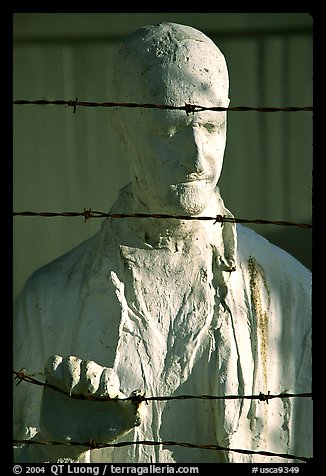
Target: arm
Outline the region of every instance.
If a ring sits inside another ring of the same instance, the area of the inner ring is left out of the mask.
[[[83,361],[74,356],[63,358],[59,356],[54,356],[49,358],[46,370],[46,376],[48,387],[44,389],[43,394],[41,413],[41,433],[46,439],[63,442],[74,441],[87,443],[91,440],[98,444],[104,445],[127,433],[140,424],[140,406],[136,399],[128,399],[120,390],[119,378],[112,368],[103,367],[92,361]],[[59,388],[61,392],[55,391],[51,387]]]
[[[20,462],[56,462],[65,460],[74,461],[81,461],[81,457],[85,459],[85,455],[90,445],[105,445],[126,434],[141,423],[141,415],[143,404],[133,391],[130,400],[119,390],[120,384],[119,379],[113,369],[101,366],[92,361],[84,361],[73,356],[63,358],[57,355],[49,358],[45,371],[46,379],[46,385],[43,391],[41,407],[40,428],[32,441],[62,443],[55,445],[42,445],[34,444],[26,445],[21,449]],[[71,443],[85,443],[77,445]]]

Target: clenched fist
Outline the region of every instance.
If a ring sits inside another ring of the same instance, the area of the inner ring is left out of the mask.
[[[141,414],[144,404],[129,400],[118,400],[127,398],[124,394],[120,392],[120,384],[118,376],[112,368],[103,367],[92,361],[84,361],[74,356],[64,357],[56,355],[49,358],[45,371],[48,386],[44,389],[41,414],[41,434],[49,441],[87,443],[91,441],[100,444],[106,444],[127,433],[141,423]],[[61,390],[59,393],[50,387],[55,387]]]

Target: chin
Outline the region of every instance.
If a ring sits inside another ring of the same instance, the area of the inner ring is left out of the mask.
[[[206,208],[209,202],[212,192],[211,190],[207,190],[207,185],[205,187],[195,185],[189,186],[189,185],[179,184],[181,185],[172,186],[167,203],[169,203],[169,208],[176,214],[181,214],[189,216],[196,216],[201,214]]]

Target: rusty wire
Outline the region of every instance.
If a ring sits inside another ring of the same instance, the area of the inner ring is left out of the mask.
[[[115,448],[133,445],[164,446],[176,446],[199,449],[220,451],[235,452],[243,454],[252,455],[252,454],[259,455],[276,457],[295,460],[300,460],[306,462],[312,462],[312,458],[308,457],[282,453],[277,453],[266,451],[230,448],[212,444],[206,444],[202,445],[186,442],[164,441],[152,441],[144,440],[125,442],[103,444],[99,444],[92,440],[85,442],[63,441],[65,442],[55,441],[20,440],[16,439],[13,439],[14,444],[25,444],[44,445],[53,446],[57,445],[68,446],[82,446],[91,450],[96,449],[111,448]]]
[[[287,221],[258,219],[247,219],[218,215],[214,217],[204,216],[196,216],[161,214],[151,214],[139,213],[133,214],[111,213],[106,213],[98,211],[93,211],[89,208],[84,208],[84,212],[39,212],[29,211],[13,212],[13,216],[22,216],[29,217],[33,216],[44,217],[76,217],[83,216],[87,220],[91,218],[136,218],[140,219],[145,218],[168,219],[191,220],[211,221],[222,224],[226,222],[231,223],[264,224],[268,224],[290,226],[294,226],[304,228],[312,228],[312,225],[307,223],[299,223]]]
[[[78,395],[72,394],[68,395],[65,391],[51,384],[41,382],[25,374],[25,369],[21,369],[19,372],[13,371],[18,386],[23,381],[62,393],[71,398],[101,402],[115,401],[119,400],[123,401],[127,400],[131,401],[138,407],[142,402],[157,401],[196,399],[208,399],[212,400],[223,399],[256,399],[268,402],[268,400],[275,398],[311,397],[313,393],[292,394],[286,393],[275,395],[261,393],[258,395],[245,395],[241,396],[231,395],[222,396],[202,395],[189,395],[169,396],[147,397],[140,395],[136,395],[124,398],[96,398],[89,396]],[[234,449],[211,444],[201,445],[186,442],[164,441],[137,441],[103,444],[99,444],[92,440],[85,442],[75,442],[71,441],[67,442],[51,441],[23,440],[13,439],[14,444],[62,445],[71,446],[83,446],[92,449],[97,449],[115,447],[120,447],[130,445],[147,445],[156,446],[160,445],[167,446],[178,446],[198,449],[227,451],[236,452],[244,454],[254,454],[266,456],[274,456],[289,459],[297,459],[305,462],[309,462],[313,459],[308,457],[262,451],[255,451],[243,449]]]
[[[205,111],[214,111],[218,112],[223,111],[240,112],[253,111],[266,113],[277,112],[299,112],[301,111],[310,112],[314,111],[312,106],[296,107],[298,106],[290,107],[256,107],[246,106],[224,107],[220,107],[216,106],[208,107],[192,104],[185,104],[181,106],[177,106],[165,104],[161,104],[143,103],[143,104],[131,102],[98,102],[80,101],[76,98],[75,100],[17,100],[13,101],[13,105],[64,105],[67,107],[73,107],[73,111],[75,114],[77,106],[88,107],[117,107],[140,108],[162,109],[171,110],[184,110],[187,114]]]
[[[26,440],[13,439],[14,444],[33,444],[53,446],[57,445],[76,446],[81,446],[89,448],[90,450],[95,449],[121,447],[129,445],[172,446],[177,446],[200,449],[220,451],[236,452],[249,455],[252,454],[300,460],[306,462],[311,462],[313,458],[304,456],[298,456],[290,454],[276,453],[265,451],[229,448],[213,444],[209,444],[199,445],[186,442],[164,441],[149,441],[145,440],[104,444],[99,444],[92,440],[85,442],[63,441],[48,441]],[[81,395],[68,394],[63,390],[53,385],[36,380],[34,377],[26,375],[24,368],[19,371],[13,371],[18,386],[23,381],[39,386],[63,393],[70,398],[105,402],[121,400],[130,400],[138,407],[142,402],[175,400],[196,399],[252,399],[256,399],[267,402],[271,399],[278,398],[307,397],[312,397],[312,393],[292,394],[286,393],[275,395],[261,393],[258,395],[229,395],[223,396],[201,395],[190,395],[168,396],[148,397],[137,395],[124,398],[94,398]]]
[[[312,397],[312,393],[299,393],[295,394],[284,392],[284,393],[272,395],[269,391],[266,395],[260,391],[259,395],[227,395],[223,396],[203,395],[188,395],[166,396],[156,396],[146,397],[143,395],[134,395],[123,398],[100,398],[75,394],[69,394],[70,399],[71,398],[82,400],[87,400],[104,402],[120,400],[128,400],[133,402],[138,405],[143,402],[158,401],[181,400],[195,399],[218,400],[243,399],[256,400],[268,403],[269,400],[277,398],[283,399],[296,397],[303,398]],[[67,392],[56,386],[46,382],[42,382],[29,375],[26,375],[24,368],[19,371],[13,371],[18,386],[23,381],[59,392],[59,393],[63,393],[68,396]]]
[[[283,108],[267,107],[251,107],[247,106],[227,107],[207,107],[199,105],[190,104],[186,104],[182,106],[177,106],[162,104],[155,104],[147,103],[141,104],[137,103],[105,102],[90,102],[80,101],[76,98],[75,100],[19,100],[13,101],[13,104],[20,105],[64,105],[69,107],[73,107],[75,114],[77,106],[92,107],[109,107],[150,108],[174,110],[183,110],[188,114],[207,110],[214,111],[247,111],[270,112],[287,112],[310,111],[314,110],[312,106],[300,107],[287,107]],[[69,217],[84,216],[85,221],[91,218],[164,218],[186,220],[214,220],[215,223],[231,222],[232,223],[269,224],[289,226],[295,226],[303,228],[312,228],[311,224],[277,220],[253,219],[246,219],[222,216],[218,215],[215,217],[192,217],[180,215],[156,214],[112,214],[94,211],[89,208],[85,208],[83,212],[36,212],[26,211],[13,213],[14,216],[31,216],[54,217],[60,216]]]

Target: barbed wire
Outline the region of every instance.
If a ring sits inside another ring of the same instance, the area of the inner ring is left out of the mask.
[[[112,448],[116,448],[134,445],[163,446],[178,446],[188,448],[209,450],[233,452],[249,455],[256,455],[269,456],[295,460],[300,460],[306,462],[312,462],[313,458],[311,457],[300,456],[283,453],[277,453],[260,450],[254,450],[231,448],[213,444],[203,444],[203,445],[186,442],[164,441],[152,441],[144,440],[124,442],[101,444],[96,443],[93,439],[86,442],[64,441],[66,442],[52,441],[23,440],[13,439],[14,444],[32,444],[36,445],[61,446],[82,446],[91,450],[95,449]]]
[[[256,399],[264,401],[268,404],[269,400],[275,398],[312,397],[312,393],[300,393],[296,394],[286,393],[271,395],[269,390],[267,395],[260,392],[259,395],[227,395],[223,396],[203,395],[187,395],[146,397],[137,393],[131,396],[123,398],[97,398],[83,395],[69,394],[60,388],[56,386],[38,380],[30,375],[26,375],[24,367],[19,372],[13,371],[14,379],[18,381],[17,386],[23,381],[62,393],[71,398],[104,402],[122,400],[130,400],[137,408],[142,402],[159,401],[196,399],[222,400],[231,399]],[[71,446],[83,446],[89,448],[90,450],[95,449],[121,447],[129,445],[174,446],[209,450],[235,452],[249,455],[253,454],[257,455],[268,456],[311,462],[311,457],[292,455],[293,454],[276,453],[265,451],[229,448],[211,444],[202,445],[184,442],[166,441],[136,441],[115,443],[103,444],[99,444],[92,440],[85,442],[75,442],[71,441],[67,442],[27,440],[23,440],[13,439],[14,444],[62,445]]]
[[[247,219],[218,215],[214,217],[208,216],[196,216],[161,214],[153,214],[137,213],[133,214],[113,213],[108,213],[97,211],[93,211],[89,208],[84,208],[84,212],[41,212],[29,211],[13,212],[13,216],[37,217],[77,217],[82,216],[85,218],[85,222],[91,218],[134,218],[143,219],[147,218],[166,219],[191,220],[212,221],[222,224],[226,222],[231,223],[264,224],[268,224],[288,226],[294,226],[304,228],[312,228],[312,225],[308,223],[299,223],[287,221],[277,220],[253,219]]]
[[[34,100],[17,100],[13,101],[13,105],[64,105],[67,107],[73,107],[73,113],[75,113],[77,106],[88,107],[103,107],[107,108],[114,107],[141,108],[163,109],[170,110],[184,110],[188,115],[191,113],[206,111],[214,111],[218,112],[222,111],[241,112],[253,111],[266,113],[277,112],[313,112],[313,106],[296,107],[298,106],[286,107],[258,107],[246,106],[224,107],[219,107],[215,106],[209,107],[198,105],[185,103],[183,106],[176,106],[165,104],[139,103],[129,102],[100,102],[80,101],[76,98],[75,100],[46,100],[42,99]]]
[[[312,106],[300,107],[287,107],[283,108],[239,106],[233,107],[209,107],[192,104],[186,104],[182,106],[176,106],[164,104],[156,104],[146,103],[142,104],[129,102],[125,103],[117,102],[92,102],[80,101],[76,98],[75,100],[17,100],[12,103],[16,105],[63,105],[74,108],[74,114],[77,106],[92,107],[126,107],[133,108],[137,107],[146,108],[153,108],[173,110],[183,110],[188,114],[207,110],[214,111],[247,111],[270,112],[287,112],[310,111],[314,110]],[[219,215],[215,217],[199,217],[179,216],[163,214],[112,214],[94,211],[89,208],[85,208],[83,212],[64,212],[60,213],[54,212],[34,212],[26,211],[13,213],[14,216],[32,216],[53,217],[62,216],[67,217],[84,216],[85,220],[92,218],[165,218],[187,220],[213,220],[217,223],[229,222],[234,223],[269,224],[291,226],[295,226],[305,228],[312,228],[312,225],[305,223],[295,223],[287,221],[275,220],[253,219],[255,220],[226,217]]]
[[[123,398],[109,398],[111,397],[100,398],[92,396],[86,396],[78,394],[69,394],[69,397],[81,400],[87,400],[104,402],[120,400],[127,400],[131,401],[137,405],[139,405],[143,402],[158,401],[183,400],[194,399],[217,400],[240,399],[258,400],[268,403],[269,400],[277,398],[283,399],[296,397],[303,398],[312,398],[312,393],[288,393],[286,392],[278,394],[270,394],[270,390],[267,394],[259,393],[259,395],[227,395],[223,396],[205,395],[188,395],[166,396],[155,396],[145,397],[145,395],[136,394]],[[26,375],[24,368],[19,371],[12,370],[15,376],[14,379],[18,381],[16,385],[18,385],[23,381],[45,388],[48,388],[68,396],[67,392],[56,386],[46,382],[42,382],[29,375]]]

